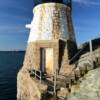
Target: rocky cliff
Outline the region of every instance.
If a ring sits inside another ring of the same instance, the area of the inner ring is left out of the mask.
[[[25,71],[26,70],[22,68],[18,74],[17,79],[17,100],[41,100],[42,96],[41,94],[44,94],[46,92],[47,88],[48,87],[44,84],[42,84],[37,80],[33,80],[35,79],[31,78],[29,72]]]
[[[74,93],[69,96],[67,100],[100,100],[100,68],[98,68],[96,69],[89,72],[87,72],[89,73],[85,75],[80,81],[81,81],[80,85],[78,89],[80,91],[74,91]]]
[[[100,100],[100,67],[100,37],[99,39],[93,40],[93,54],[92,58],[93,62],[91,65],[91,58],[89,50],[89,44],[87,43],[81,46],[80,50],[81,50],[78,55],[74,60],[72,63],[75,65],[74,68],[73,72],[74,77],[72,81],[72,79],[70,79],[70,83],[67,84],[66,83],[64,89],[62,86],[59,91],[58,89],[57,92],[57,98],[55,100]],[[32,70],[29,66],[25,66],[25,64],[19,72],[17,78],[17,100],[51,100],[51,98],[48,97],[47,94],[48,85],[43,82],[44,81],[40,82],[40,81],[35,79],[34,76],[31,76],[30,71]],[[65,82],[61,81],[63,85],[63,83]],[[61,98],[58,99],[58,97],[59,97]],[[27,62],[26,59],[25,62]],[[28,53],[27,56],[28,58]],[[92,65],[93,63],[93,67]],[[55,99],[52,99],[53,100]]]

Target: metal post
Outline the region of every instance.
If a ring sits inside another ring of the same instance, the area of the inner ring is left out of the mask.
[[[92,44],[92,40],[89,41],[90,53],[91,63],[92,69],[94,67],[93,62],[93,49]]]
[[[35,71],[35,79],[36,77],[36,69]]]
[[[40,73],[40,82],[41,84],[42,75],[41,70]]]
[[[54,91],[53,100],[56,100],[56,72],[55,70],[54,77],[54,87],[53,85]]]
[[[54,78],[54,92],[56,95],[56,73],[55,71]]]
[[[57,75],[57,67],[55,67],[54,70],[54,98],[52,99],[56,100],[56,87]]]

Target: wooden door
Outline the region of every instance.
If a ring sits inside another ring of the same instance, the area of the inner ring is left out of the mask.
[[[53,67],[54,63],[53,54],[53,48],[46,48],[45,51],[45,65],[46,73],[49,74],[53,74]]]

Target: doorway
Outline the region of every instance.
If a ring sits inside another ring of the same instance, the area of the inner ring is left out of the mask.
[[[54,63],[53,54],[53,48],[40,48],[40,70],[45,73],[49,74],[53,74],[53,67]]]

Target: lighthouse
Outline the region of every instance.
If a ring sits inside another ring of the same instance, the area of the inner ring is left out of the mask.
[[[28,45],[27,49],[26,54],[29,53],[27,61],[28,59],[30,62],[28,66],[32,67],[33,69],[40,70],[48,74],[54,73],[55,66],[58,71],[60,71],[60,69],[63,65],[65,66],[64,62],[69,64],[70,59],[73,57],[76,52],[77,47],[76,46],[75,34],[74,33],[72,21],[71,14],[72,6],[71,8],[72,3],[71,0],[67,0],[65,3],[63,0],[42,0],[38,2],[35,2],[35,7],[33,8],[33,12],[34,16],[31,22],[32,23],[25,26],[30,29],[30,32],[28,40]],[[67,65],[66,66],[67,68]]]
[[[68,75],[71,75],[72,65],[70,62],[74,56],[77,50],[77,48],[74,30],[73,28],[72,17],[71,15],[72,11],[72,0],[62,1],[64,0],[39,0],[41,1],[36,1],[33,10],[33,18],[30,24],[27,24],[26,27],[27,28],[30,30],[25,57],[22,69],[20,71],[18,74],[17,80],[18,84],[17,95],[18,100],[40,100],[41,95],[39,94],[43,94],[41,91],[46,91],[46,89],[42,88],[42,90],[40,91],[41,88],[40,89],[41,85],[47,84],[46,85],[48,90],[51,85],[47,83],[49,82],[52,83],[53,90],[52,93],[56,94],[57,79],[59,75],[62,80],[62,76],[65,76],[65,80]],[[59,86],[59,90],[62,86],[62,82],[61,80],[59,80],[60,85]],[[64,82],[65,86],[64,84],[65,87],[67,83],[63,81]],[[38,99],[34,99],[37,97],[38,97]],[[46,100],[48,99],[44,99],[42,100]]]

